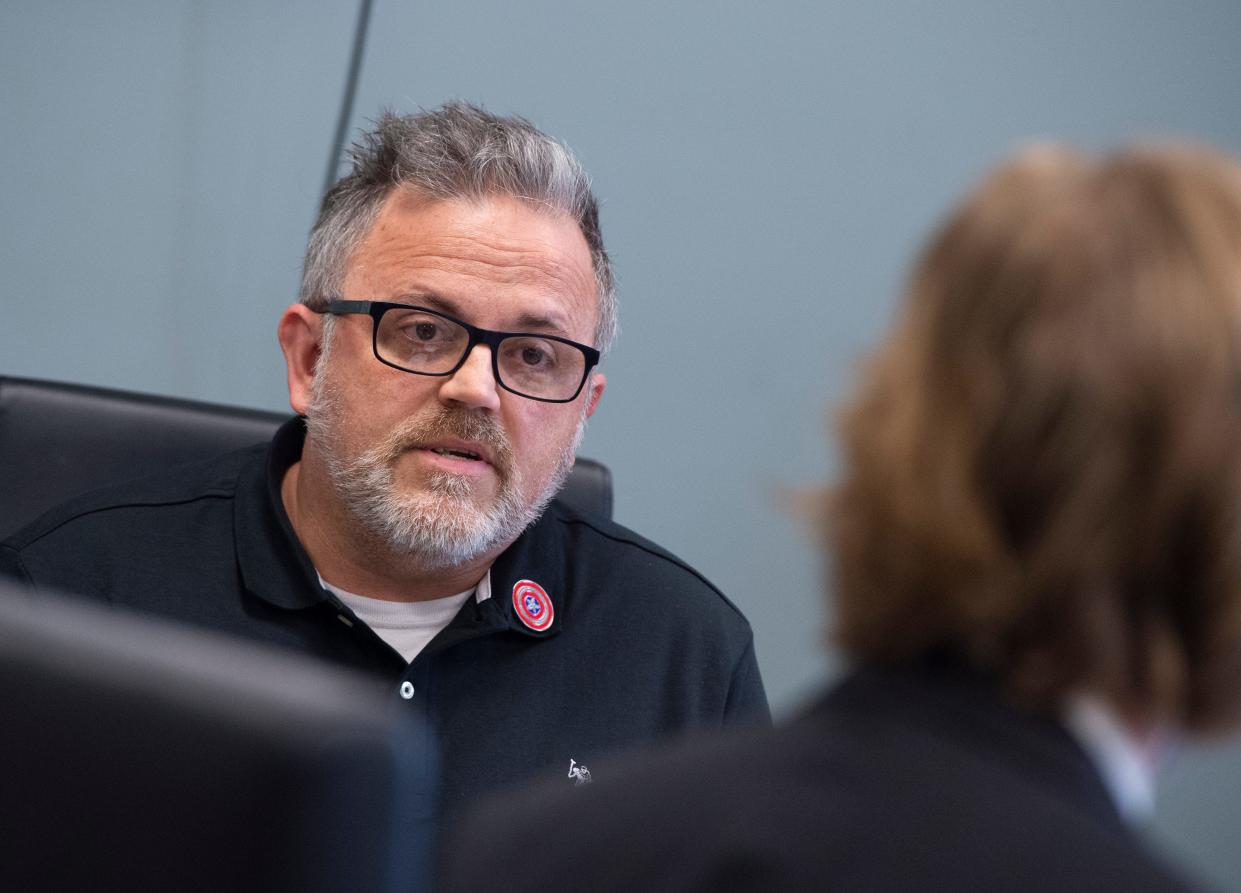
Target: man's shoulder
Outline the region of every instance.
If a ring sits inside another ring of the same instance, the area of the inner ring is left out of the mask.
[[[485,805],[460,826],[446,853],[447,891],[496,889],[487,878],[503,876],[506,891],[536,890],[549,883],[603,891],[657,891],[708,887],[719,877],[747,878],[745,889],[794,890],[831,888],[885,890],[930,886],[956,889],[1180,891],[1190,888],[1132,837],[1052,799],[1017,790],[1007,802],[939,782],[935,760],[920,758],[912,746],[903,761],[875,761],[865,751],[876,743],[873,731],[837,714],[830,706],[782,727],[686,741],[597,771],[595,783],[581,789],[548,787]],[[482,857],[470,841],[505,840],[504,827],[568,828],[556,853],[525,862],[527,868],[494,875],[503,863],[521,864],[518,851],[495,850]]]
[[[706,576],[675,554],[629,528],[599,515],[579,511],[554,501],[543,518],[543,524],[550,527],[574,562],[590,568],[591,576],[595,583],[623,585],[632,598],[650,597],[683,605],[687,609],[714,608],[748,626],[743,614]]]
[[[134,527],[166,525],[175,518],[177,508],[191,508],[205,500],[230,500],[234,495],[240,470],[250,463],[261,460],[266,447],[260,444],[196,463],[160,470],[123,482],[109,485],[77,496],[51,509],[5,539],[2,545],[18,553],[63,541],[92,540],[113,532],[120,535],[132,534]]]
[[[672,875],[686,882],[693,873],[694,850],[722,838],[716,823],[732,813],[731,799],[741,793],[735,784],[717,784],[717,771],[740,763],[749,764],[748,755],[766,757],[776,732],[751,729],[740,735],[727,737],[692,737],[653,751],[636,754],[596,769],[594,781],[579,787],[545,784],[482,802],[448,834],[444,854],[443,889],[449,893],[503,889],[515,893],[545,889],[579,889],[625,891],[673,889]],[[523,846],[502,830],[514,827],[560,828],[556,846],[542,849],[536,858],[522,857]],[[499,841],[480,852],[479,840]],[[496,872],[507,865],[503,881]]]

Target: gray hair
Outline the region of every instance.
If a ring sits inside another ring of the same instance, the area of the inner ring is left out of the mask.
[[[435,110],[404,116],[384,111],[372,132],[365,133],[349,152],[353,168],[326,193],[310,236],[302,276],[300,301],[318,311],[342,289],[347,261],[375,222],[387,197],[397,187],[407,187],[434,199],[477,199],[492,195],[510,195],[569,215],[577,223],[589,248],[598,292],[598,316],[595,333],[596,345],[605,354],[617,332],[615,284],[610,262],[602,241],[597,203],[585,173],[571,151],[520,117],[499,117],[466,102],[450,102]]]

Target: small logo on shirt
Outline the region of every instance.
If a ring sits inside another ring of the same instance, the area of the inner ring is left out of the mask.
[[[554,618],[554,610],[549,596],[540,585],[530,580],[518,580],[513,589],[513,604],[515,612],[524,625],[537,632],[542,632],[549,628]]]
[[[568,774],[568,778],[572,779],[575,786],[579,786],[591,783],[592,779],[589,769],[584,764],[577,764],[575,760],[571,758]]]

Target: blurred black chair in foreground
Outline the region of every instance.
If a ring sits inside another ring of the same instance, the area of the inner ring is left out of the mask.
[[[171,466],[190,463],[269,439],[289,415],[96,387],[0,376],[0,539],[13,532],[57,504],[92,489],[138,477]],[[612,517],[612,488],[610,471],[601,463],[579,457],[559,499],[576,509]]]

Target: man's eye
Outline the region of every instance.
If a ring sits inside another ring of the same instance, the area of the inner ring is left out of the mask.
[[[553,359],[549,352],[540,346],[526,345],[522,347],[519,355],[522,363],[527,366],[534,367],[550,365]]]
[[[451,334],[445,325],[437,320],[407,320],[400,328],[401,333],[408,341],[420,344],[430,344],[443,343],[451,338]]]

